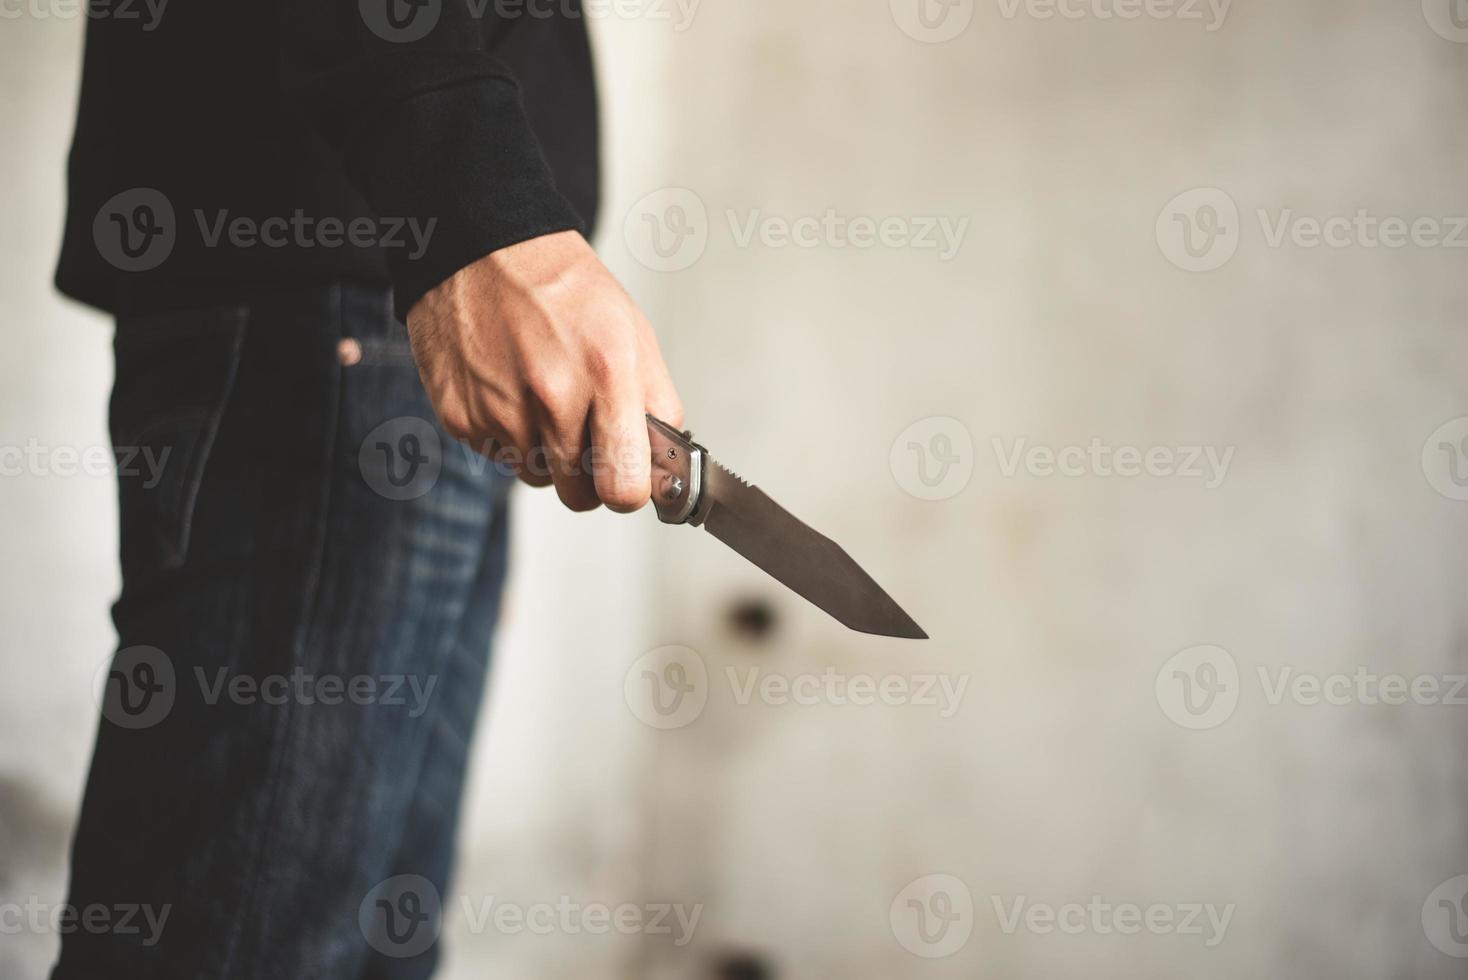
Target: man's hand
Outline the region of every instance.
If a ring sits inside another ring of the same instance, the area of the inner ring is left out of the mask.
[[[621,512],[636,511],[650,500],[650,445],[644,415],[647,411],[676,427],[682,425],[682,404],[664,365],[653,329],[579,233],[563,231],[501,249],[468,266],[424,296],[408,313],[407,322],[420,375],[441,422],[450,434],[513,468],[524,482],[541,487],[553,482],[564,505],[575,511],[591,510],[602,504]]]

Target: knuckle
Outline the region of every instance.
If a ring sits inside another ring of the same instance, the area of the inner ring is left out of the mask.
[[[619,379],[631,376],[636,369],[636,352],[633,345],[618,342],[599,346],[588,353],[586,364],[587,375],[598,390],[603,390]]]
[[[530,392],[540,404],[554,415],[565,413],[568,409],[573,398],[576,386],[575,381],[570,373],[559,368],[543,368],[529,374],[526,380]]]
[[[440,419],[442,426],[449,436],[457,441],[466,441],[473,437],[473,428],[466,413],[460,408],[454,408],[441,413]]]

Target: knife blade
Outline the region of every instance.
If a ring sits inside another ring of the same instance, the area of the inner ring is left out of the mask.
[[[652,497],[660,522],[700,526],[761,569],[851,629],[871,634],[902,638],[927,639],[927,634],[839,545],[797,519],[763,492],[715,461],[706,448],[693,441],[692,436],[647,415],[652,458]]]

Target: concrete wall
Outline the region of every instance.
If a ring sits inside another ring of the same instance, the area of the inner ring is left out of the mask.
[[[1126,4],[1030,2],[932,4],[707,0],[599,16],[594,25],[607,84],[609,196],[600,248],[657,322],[696,433],[733,467],[848,548],[931,633],[924,644],[847,635],[701,534],[605,516],[569,517],[544,496],[520,495],[516,576],[476,772],[449,932],[448,976],[706,977],[725,958],[754,955],[789,977],[1461,976],[1468,866],[1468,780],[1456,752],[1468,731],[1468,695],[1468,619],[1461,610],[1468,509],[1457,475],[1468,417],[1462,252],[1430,240],[1468,212],[1461,102],[1468,48],[1446,1],[1140,6],[1137,18],[1101,17]],[[112,642],[105,606],[116,589],[112,495],[107,479],[0,478],[5,588],[0,590],[0,902],[60,901],[64,852],[94,726],[90,682]],[[109,328],[49,293],[80,24],[22,17],[0,29],[4,127],[20,150],[3,155],[5,357],[0,444],[104,445]],[[692,935],[594,933],[581,917],[544,935],[478,926],[463,910],[490,897],[516,905],[671,905],[700,916]],[[0,974],[42,977],[54,937],[23,934],[0,941]],[[1341,246],[1313,245],[1311,220],[1353,218],[1329,229]],[[1418,685],[1401,705],[1377,678],[1392,673]],[[1132,935],[1119,932],[1128,902],[1152,914]],[[1395,217],[1409,229],[1400,248],[1379,244]],[[683,699],[643,682],[684,678]],[[861,704],[864,677],[887,696]],[[1135,450],[1141,473],[1115,476]],[[769,631],[735,626],[767,613]],[[860,247],[864,218],[880,240]]]

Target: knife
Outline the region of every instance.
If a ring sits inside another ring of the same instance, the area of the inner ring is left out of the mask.
[[[648,414],[647,418],[652,456],[652,498],[659,520],[666,524],[700,526],[787,587],[853,630],[891,637],[926,639],[927,635],[839,545],[802,523],[761,491],[716,462],[706,448],[693,441],[691,432],[681,432]]]

